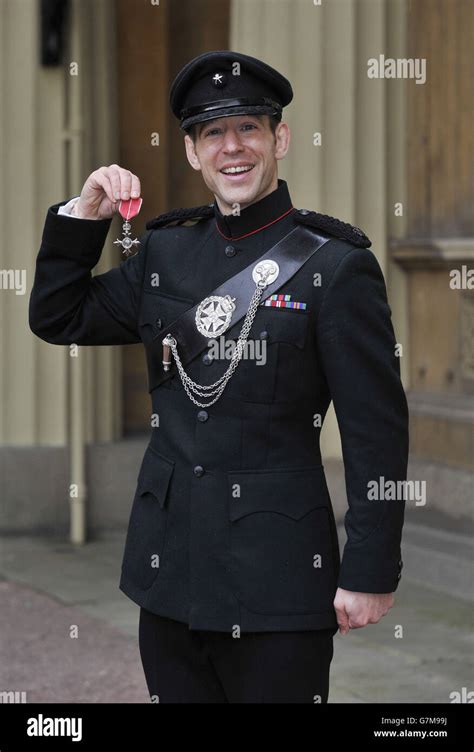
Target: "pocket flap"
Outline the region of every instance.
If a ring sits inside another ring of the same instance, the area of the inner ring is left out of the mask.
[[[260,339],[262,332],[265,332],[267,344],[270,345],[277,342],[284,342],[304,350],[310,317],[309,309],[293,309],[262,306],[258,308],[249,333],[249,338]],[[243,319],[232,326],[226,337],[237,338],[242,326]]]
[[[151,494],[158,502],[162,509],[166,502],[170,480],[174,470],[175,463],[162,455],[149,444],[145,452],[137,480],[137,495]]]
[[[298,520],[313,509],[322,506],[328,506],[330,499],[325,477],[323,464],[312,467],[296,468],[269,469],[248,471],[228,471],[229,501],[229,517],[232,522],[246,515],[256,512],[276,512]]]

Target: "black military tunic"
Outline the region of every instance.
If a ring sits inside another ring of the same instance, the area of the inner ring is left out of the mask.
[[[266,364],[243,358],[218,401],[206,408],[192,404],[174,367],[163,384],[161,336],[169,324],[271,248],[301,221],[311,225],[311,215],[293,209],[286,182],[279,180],[278,189],[235,216],[223,216],[215,204],[191,225],[151,221],[138,252],[110,271],[91,277],[110,227],[110,220],[81,220],[57,215],[58,204],[48,210],[30,303],[30,329],[52,344],[106,345],[143,342],[146,348],[152,409],[160,424],[152,428],[138,478],[128,530],[119,586],[133,601],[151,611],[187,623],[190,628],[229,632],[238,625],[242,631],[303,630],[338,627],[333,602],[337,586],[358,592],[385,593],[397,589],[401,567],[400,544],[404,507],[402,500],[367,500],[367,483],[377,479],[405,480],[408,450],[408,417],[383,275],[374,254],[349,231],[341,240],[336,221],[331,239],[277,292],[307,305],[297,308],[259,306],[248,338],[266,343]],[[341,435],[349,508],[345,520],[348,540],[340,563],[336,528],[319,447],[320,425],[333,399]],[[186,365],[187,375],[200,384],[212,384],[226,371],[230,360],[210,358],[205,351]],[[225,339],[237,340],[243,319],[226,331]]]

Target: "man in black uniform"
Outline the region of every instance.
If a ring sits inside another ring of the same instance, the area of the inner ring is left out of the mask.
[[[407,411],[383,274],[363,231],[333,218],[293,207],[286,182],[278,179],[277,162],[287,154],[290,134],[281,111],[293,98],[290,83],[276,70],[254,58],[228,51],[203,54],[186,65],[172,84],[169,102],[185,133],[186,157],[214,195],[214,204],[169,212],[149,222],[138,251],[112,270],[92,277],[119,201],[140,196],[139,178],[115,164],[91,173],[78,198],[49,207],[30,302],[30,327],[47,343],[90,345],[145,343],[153,413],[159,417],[144,455],[130,517],[119,588],[140,606],[140,652],[151,697],[160,702],[327,702],[334,633],[375,623],[391,608],[402,565],[400,547],[404,510],[403,497],[373,498],[369,489],[406,480],[408,445]],[[345,525],[348,537],[341,563],[335,523],[319,447],[320,428],[332,399],[341,433],[348,504]]]

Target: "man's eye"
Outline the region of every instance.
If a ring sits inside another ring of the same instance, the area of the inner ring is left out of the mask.
[[[219,133],[219,129],[215,128],[217,129],[212,129],[206,132],[205,136],[213,135]]]
[[[243,129],[254,129],[256,126],[254,124],[250,123],[242,125]]]

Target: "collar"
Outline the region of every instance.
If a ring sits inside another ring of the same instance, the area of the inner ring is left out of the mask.
[[[238,216],[222,214],[215,200],[213,205],[217,228],[220,234],[227,240],[238,240],[258,232],[281,219],[293,210],[292,204],[286,181],[278,178],[278,187],[265,197],[243,209]]]

